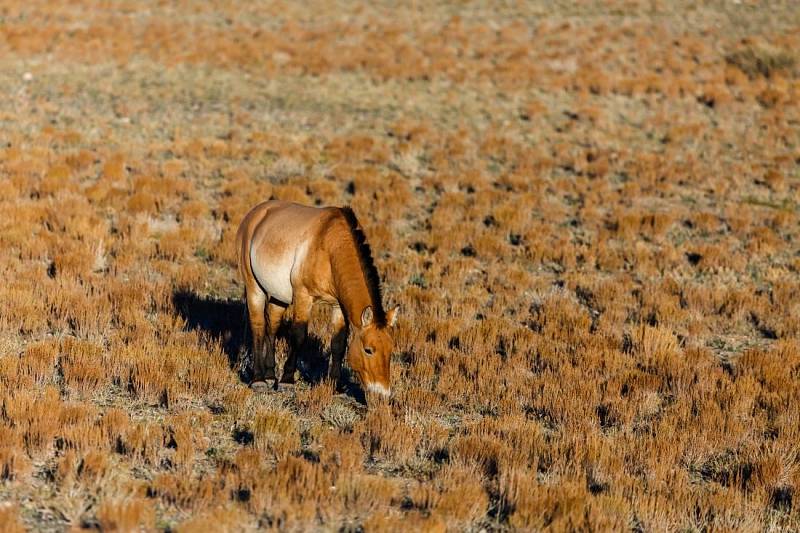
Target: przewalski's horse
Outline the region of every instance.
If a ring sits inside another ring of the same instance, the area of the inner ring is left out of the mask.
[[[331,306],[335,332],[331,343],[332,359],[329,368],[329,376],[336,385],[340,376],[342,360],[346,350],[348,363],[365,389],[388,396],[390,392],[389,362],[393,348],[389,327],[394,325],[397,317],[397,306],[386,313],[382,305],[379,278],[365,236],[353,211],[348,207],[311,207],[280,201],[272,200],[257,205],[243,218],[237,233],[237,248],[239,255],[239,268],[245,284],[245,295],[252,336],[254,375],[251,387],[259,392],[267,389],[266,380],[276,379],[274,350],[275,336],[287,305],[292,304],[290,349],[280,383],[293,383],[298,350],[306,338],[308,321],[312,306],[317,303]],[[348,347],[348,330],[351,325],[353,329],[352,339]]]

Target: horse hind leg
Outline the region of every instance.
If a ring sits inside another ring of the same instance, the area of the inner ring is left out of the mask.
[[[267,322],[267,326],[266,330],[267,334],[265,342],[267,345],[267,349],[269,356],[269,361],[271,361],[272,369],[271,379],[275,379],[275,348],[277,336],[281,323],[286,308],[273,302],[268,302],[266,310]]]
[[[267,389],[266,381],[275,379],[274,337],[268,334],[269,319],[265,309],[269,297],[259,288],[248,288],[246,296],[248,315],[252,337],[253,361],[253,379],[251,383],[252,390],[263,391]]]

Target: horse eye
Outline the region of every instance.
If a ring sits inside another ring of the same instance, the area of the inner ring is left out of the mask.
[[[370,347],[365,347],[364,350],[367,355],[373,355],[373,349]]]

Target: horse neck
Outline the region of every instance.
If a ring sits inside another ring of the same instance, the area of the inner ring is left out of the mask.
[[[365,308],[372,305],[370,294],[367,286],[366,277],[362,269],[356,248],[348,229],[344,232],[336,232],[330,235],[333,241],[330,251],[333,282],[337,298],[348,321],[360,327],[362,313]]]

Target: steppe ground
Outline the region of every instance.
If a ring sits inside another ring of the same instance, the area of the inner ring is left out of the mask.
[[[583,530],[692,531],[800,529],[800,8],[792,1],[458,2],[269,2],[28,0],[0,5],[0,502],[0,531],[60,531],[65,529],[216,531],[251,529],[370,531]],[[392,370],[395,396],[366,405],[355,383],[338,395],[321,380],[329,335],[322,313],[316,314],[300,385],[258,396],[244,385],[242,285],[236,274],[233,240],[238,221],[251,206],[272,196],[312,204],[351,204],[360,216],[384,280],[385,301],[402,306]]]

